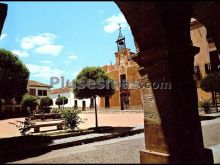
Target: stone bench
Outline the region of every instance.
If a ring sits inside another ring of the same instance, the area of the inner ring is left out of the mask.
[[[36,119],[40,119],[44,120],[45,119],[60,119],[61,118],[61,114],[57,113],[47,113],[43,114],[36,114],[30,118],[33,120]]]
[[[52,122],[48,123],[44,123],[40,124],[39,123],[31,125],[30,128],[34,128],[34,133],[36,133],[40,132],[40,127],[46,127],[53,126],[57,126],[57,130],[62,130],[64,125],[64,121],[60,122],[56,122],[50,123]]]

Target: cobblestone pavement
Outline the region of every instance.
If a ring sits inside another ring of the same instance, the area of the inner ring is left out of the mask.
[[[138,163],[140,162],[139,155],[139,151],[143,149],[144,149],[144,133],[140,133],[142,134],[137,134],[135,135],[122,138],[118,138],[104,141],[87,144],[79,146],[66,148],[64,149],[54,150],[43,155],[36,157],[18,161],[11,163]]]
[[[204,121],[201,122],[202,126],[203,138],[205,147],[209,147],[215,145],[220,144],[220,118],[218,118],[216,119]]]
[[[144,133],[140,133],[135,135],[122,138],[117,138],[109,140],[98,142],[72,147],[56,150],[54,150],[43,155],[35,157],[17,161],[11,163],[118,163],[116,164],[123,163],[127,163],[131,164],[140,162],[139,151],[144,149]],[[214,163],[220,163],[220,144],[212,146],[205,144],[206,147],[212,149],[214,158]],[[206,134],[210,133],[205,131],[207,130],[202,130],[206,132],[204,132],[204,139],[207,143],[208,140]]]

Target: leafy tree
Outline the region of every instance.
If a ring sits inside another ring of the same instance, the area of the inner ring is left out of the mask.
[[[4,49],[0,49],[0,98],[2,98],[6,100],[13,98],[15,98],[17,102],[20,102],[22,100],[22,96],[26,93],[26,89],[29,76],[29,71],[25,65],[18,59],[18,57],[11,52]]]
[[[77,76],[75,80],[73,80],[73,90],[75,97],[81,99],[88,98],[92,98],[94,99],[95,109],[96,129],[98,127],[97,108],[96,101],[96,97],[99,96],[99,97],[110,96],[114,94],[115,90],[113,81],[105,71],[100,67],[85,67]]]
[[[32,111],[35,110],[38,104],[38,98],[35,96],[29,95],[27,94],[23,96],[22,101],[21,103],[24,108],[30,107],[31,112]]]
[[[207,92],[210,92],[212,95],[212,104],[215,105],[217,111],[217,108],[215,94],[220,92],[220,73],[216,72],[213,73],[209,73],[206,77],[205,76],[202,80],[200,85],[201,89]]]
[[[68,103],[68,99],[67,98],[63,96],[59,96],[55,102],[57,106],[58,104],[60,110],[60,106],[63,105],[64,108],[64,105]]]
[[[40,107],[43,111],[45,113],[49,113],[50,109],[50,106],[53,105],[53,100],[49,97],[44,97],[40,99]]]

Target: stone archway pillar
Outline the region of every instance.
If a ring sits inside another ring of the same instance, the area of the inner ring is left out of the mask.
[[[145,145],[146,149],[140,152],[140,162],[143,163],[208,163],[213,162],[212,154],[211,150],[204,149],[201,127],[197,107],[197,103],[196,88],[190,73],[193,72],[193,54],[195,54],[198,49],[188,44],[188,48],[177,48],[187,54],[192,54],[191,58],[169,59],[170,58],[161,59],[153,63],[147,63],[140,71],[142,78],[141,82],[142,88],[142,99],[144,110]],[[168,51],[160,51],[160,53],[168,53]]]
[[[212,151],[204,148],[201,126],[198,111],[196,86],[193,79],[194,57],[199,51],[199,48],[192,46],[190,35],[190,22],[192,11],[192,4],[188,3],[184,3],[180,4],[176,3],[163,3],[161,2],[155,5],[167,36],[166,42],[158,42],[158,45],[149,49],[140,49],[140,54],[133,59],[140,65],[140,73],[142,77],[142,98],[144,109],[145,144],[146,149],[140,152],[140,159],[141,163],[213,163]],[[142,37],[143,41],[138,43],[140,48],[144,48],[146,43]],[[168,86],[164,86],[164,84],[168,84]]]

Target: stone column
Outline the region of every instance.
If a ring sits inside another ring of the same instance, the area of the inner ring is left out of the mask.
[[[146,149],[140,152],[140,157],[141,163],[213,163],[212,150],[204,149],[201,126],[199,118],[197,103],[197,95],[196,86],[193,77],[194,56],[199,52],[199,48],[192,46],[190,36],[190,30],[191,8],[189,4],[178,5],[165,3],[158,3],[157,8],[167,34],[168,43],[158,43],[159,47],[152,48],[149,50],[140,50],[140,55],[139,55],[133,59],[140,65],[140,73],[142,77],[142,99],[144,107],[145,144]],[[169,84],[166,88],[163,84],[165,83]],[[154,60],[151,59],[152,56]]]

